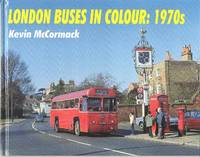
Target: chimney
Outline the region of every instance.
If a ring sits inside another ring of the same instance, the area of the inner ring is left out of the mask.
[[[173,60],[172,56],[171,55],[170,51],[166,51],[165,60],[168,61]]]
[[[191,49],[191,45],[187,45],[189,46],[185,45],[182,49],[182,55],[181,60],[184,61],[192,61],[193,59]]]

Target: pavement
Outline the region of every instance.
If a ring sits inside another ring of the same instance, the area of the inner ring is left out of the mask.
[[[11,119],[7,119],[5,120],[0,120],[0,129],[1,129],[6,126],[10,126],[9,125],[18,123],[23,121],[26,119],[15,119],[12,121]]]
[[[186,133],[186,136],[179,137],[177,134],[177,132],[173,132],[165,133],[165,138],[163,139],[159,139],[156,137],[149,137],[148,133],[143,133],[143,132],[137,125],[135,128],[135,135],[131,135],[131,131],[129,122],[120,122],[118,126],[119,129],[118,134],[119,134],[127,138],[131,139],[144,140],[157,142],[164,143],[174,144],[181,145],[192,146],[199,147],[200,149],[200,131],[194,130],[191,131]]]

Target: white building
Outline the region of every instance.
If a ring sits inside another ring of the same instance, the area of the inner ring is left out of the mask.
[[[50,116],[51,105],[51,101],[41,101],[40,104],[40,112],[45,114],[46,116]]]

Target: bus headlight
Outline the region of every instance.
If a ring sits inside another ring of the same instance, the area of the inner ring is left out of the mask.
[[[97,123],[93,120],[92,123],[93,124]]]
[[[111,120],[111,123],[114,123],[114,120]]]

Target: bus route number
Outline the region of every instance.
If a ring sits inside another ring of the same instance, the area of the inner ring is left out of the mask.
[[[98,95],[108,95],[108,91],[106,90],[98,90],[97,88],[96,93]]]

